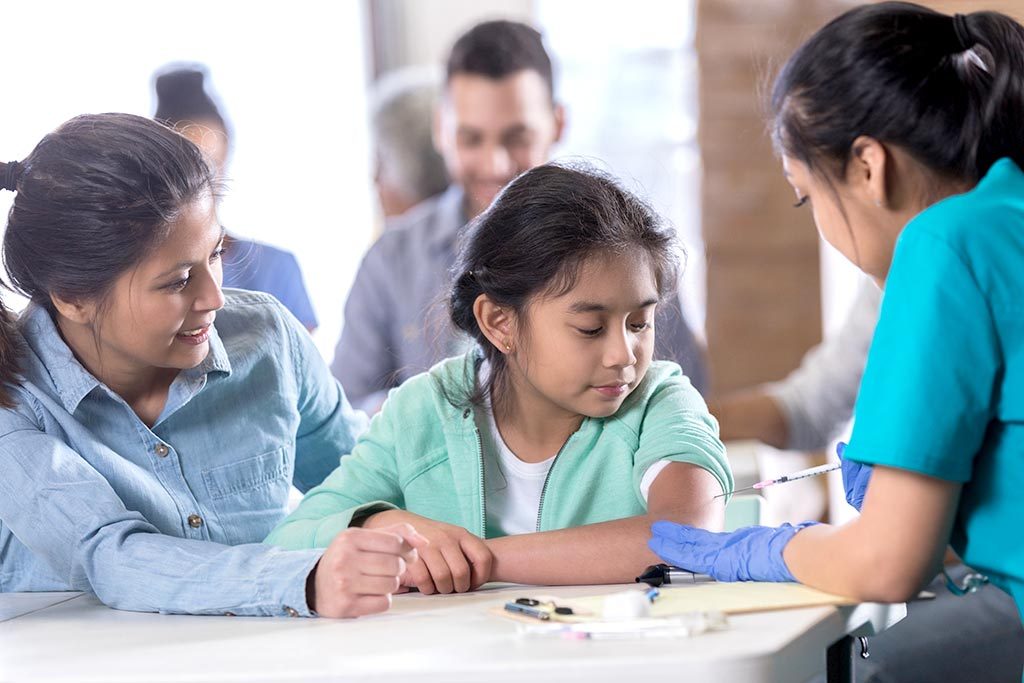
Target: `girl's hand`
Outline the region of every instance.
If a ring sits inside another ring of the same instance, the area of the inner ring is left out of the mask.
[[[323,617],[354,617],[386,611],[391,606],[391,596],[401,585],[400,578],[410,566],[418,563],[418,551],[427,547],[427,541],[409,524],[401,524],[375,530],[351,528],[338,534],[327,548],[307,580],[307,605]]]
[[[362,525],[364,529],[373,529],[392,524],[401,523],[415,526],[416,530],[429,541],[429,545],[419,549],[419,559],[409,564],[401,581],[403,586],[415,587],[423,594],[465,592],[478,588],[489,580],[494,557],[483,540],[461,527],[432,520],[403,510],[388,510],[367,517]]]

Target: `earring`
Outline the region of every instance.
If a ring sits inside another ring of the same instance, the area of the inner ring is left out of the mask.
[[[511,345],[507,340],[504,344],[505,352],[510,353],[512,349]]]
[[[876,199],[875,202],[874,201],[876,207],[881,208],[882,204],[881,200],[880,199]]]

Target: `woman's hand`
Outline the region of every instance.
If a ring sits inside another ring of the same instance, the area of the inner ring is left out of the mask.
[[[310,609],[325,617],[354,617],[386,611],[391,606],[391,597],[400,587],[400,578],[409,567],[418,563],[418,552],[428,547],[427,541],[409,524],[400,524],[375,530],[351,528],[338,534],[325,551],[307,579],[307,603]]]
[[[478,588],[490,579],[493,557],[483,540],[461,527],[436,521],[402,510],[388,510],[368,516],[361,525],[366,530],[399,523],[411,525],[430,542],[419,550],[418,560],[409,564],[401,581],[403,586],[414,587],[424,594],[464,592]]]

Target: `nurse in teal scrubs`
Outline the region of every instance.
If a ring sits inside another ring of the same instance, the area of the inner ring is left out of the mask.
[[[845,451],[844,478],[851,501],[863,497],[860,517],[842,526],[806,524],[776,528],[751,527],[723,535],[665,522],[655,522],[650,547],[669,562],[725,580],[792,580],[866,601],[904,601],[937,572],[947,543],[992,583],[1011,594],[1024,614],[1024,171],[1024,27],[993,11],[951,17],[908,3],[879,3],[853,9],[820,30],[790,58],[775,82],[772,101],[775,140],[798,205],[810,209],[824,238],[885,288],[881,314],[859,394],[853,437]]]

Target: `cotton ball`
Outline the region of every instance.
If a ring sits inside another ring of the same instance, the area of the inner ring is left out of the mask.
[[[650,602],[645,593],[638,591],[626,591],[605,596],[603,603],[602,616],[604,620],[618,620],[642,618],[650,616]]]

